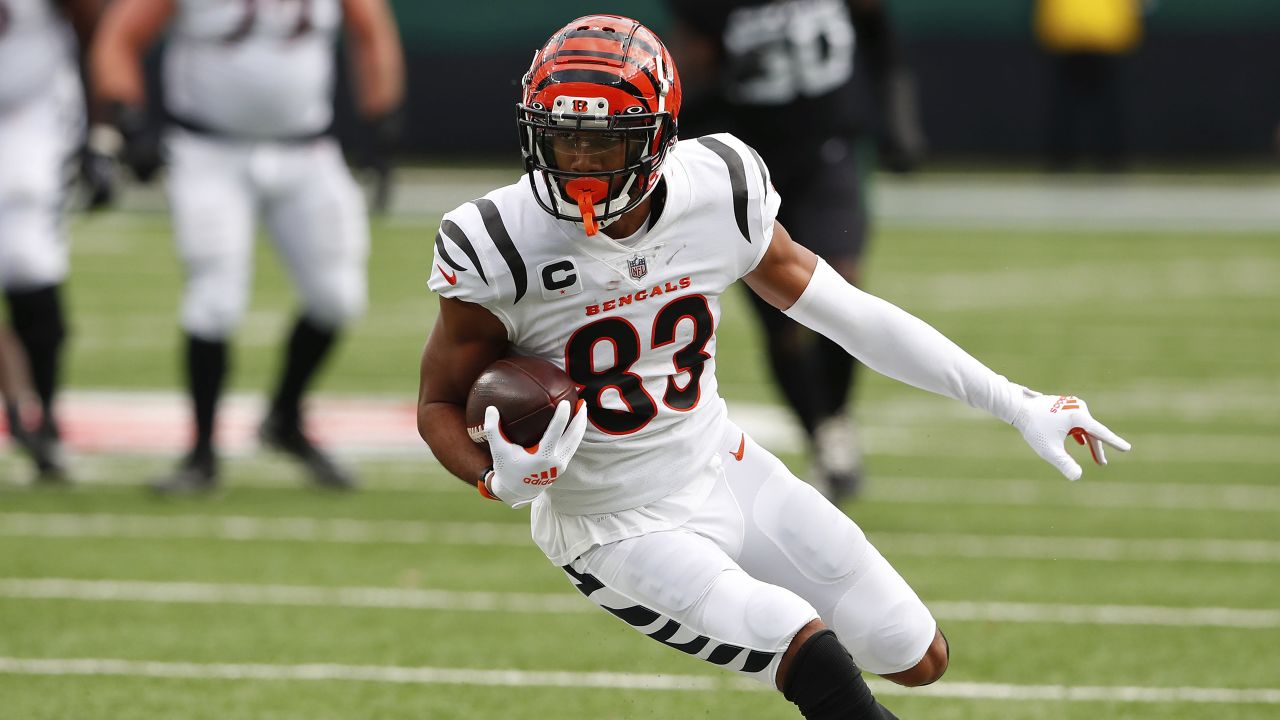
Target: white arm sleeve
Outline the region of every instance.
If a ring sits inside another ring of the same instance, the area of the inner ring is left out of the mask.
[[[793,319],[839,344],[852,355],[875,371],[913,386],[962,401],[1012,424],[1021,408],[1024,388],[993,372],[925,322],[888,302],[857,289],[819,258],[814,274],[801,296],[785,313]]]

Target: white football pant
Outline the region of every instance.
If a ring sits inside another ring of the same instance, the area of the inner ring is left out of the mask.
[[[861,669],[880,675],[908,670],[921,660],[934,639],[937,624],[921,600],[850,519],[734,425],[728,422],[729,430],[720,440],[723,472],[709,498],[688,523],[674,530],[652,533],[592,548],[564,569],[577,588],[597,604],[650,637],[712,663],[745,673],[773,687],[780,659],[797,631],[818,616],[834,630]]]
[[[66,187],[71,180],[76,152],[84,127],[82,94],[78,78],[73,70],[58,74],[47,91],[13,107],[0,108],[0,287],[8,291],[36,289],[60,283],[69,271],[69,249],[61,219]]]
[[[337,143],[329,138],[297,143],[241,142],[174,130],[168,136],[169,169],[168,189],[179,253],[188,273],[181,322],[187,333],[210,341],[226,338],[242,319],[250,299],[255,231],[259,212],[299,294],[306,317],[322,327],[337,328],[362,313],[366,304],[369,233],[364,198],[349,172]]]

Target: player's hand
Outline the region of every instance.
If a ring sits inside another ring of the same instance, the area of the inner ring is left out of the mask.
[[[1065,451],[1064,442],[1068,434],[1082,445],[1087,444],[1094,461],[1100,465],[1107,465],[1103,443],[1125,452],[1130,451],[1131,445],[1092,417],[1085,402],[1074,396],[1042,395],[1024,387],[1023,405],[1013,423],[1036,453],[1059,470],[1069,480],[1076,480],[1082,476],[1082,467]]]
[[[500,429],[499,411],[493,406],[487,407],[485,415],[484,430],[493,462],[493,473],[488,482],[489,493],[513,508],[519,508],[530,503],[564,472],[581,441],[586,429],[587,414],[579,401],[578,412],[570,419],[571,411],[569,401],[561,401],[538,444],[526,448],[508,441]]]
[[[88,210],[100,210],[112,205],[116,199],[120,172],[119,164],[115,155],[102,146],[102,139],[95,145],[93,135],[81,153],[81,176],[86,192],[86,206]]]
[[[927,141],[922,127],[917,90],[913,75],[904,69],[897,69],[889,73],[886,85],[883,113],[884,131],[883,141],[879,150],[881,163],[886,168],[897,173],[908,173],[918,168],[927,154]]]
[[[367,120],[366,143],[362,154],[357,163],[360,167],[369,170],[373,181],[373,188],[370,201],[370,209],[376,214],[385,214],[390,207],[395,156],[401,141],[404,125],[403,109],[398,108]]]

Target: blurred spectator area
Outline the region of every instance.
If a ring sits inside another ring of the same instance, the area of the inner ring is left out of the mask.
[[[1146,21],[1145,39],[1126,67],[1130,89],[1128,121],[1132,152],[1138,160],[1222,160],[1260,158],[1272,152],[1280,107],[1280,0],[1158,0]],[[661,1],[505,0],[466,3],[438,0],[393,0],[410,62],[409,131],[406,140],[410,154],[438,159],[486,156],[511,159],[517,151],[514,116],[519,80],[539,42],[568,18],[596,11],[629,14],[663,32],[668,20]],[[1032,34],[1033,0],[888,0],[920,79],[926,126],[935,157],[1033,159],[1042,151],[1048,65]]]

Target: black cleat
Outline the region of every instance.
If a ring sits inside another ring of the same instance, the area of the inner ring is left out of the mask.
[[[19,424],[15,424],[10,427],[10,434],[12,441],[31,458],[36,468],[35,483],[53,485],[70,483],[70,479],[67,470],[67,461],[65,449],[61,441],[57,425],[50,423],[46,423],[34,432],[28,431]]]
[[[354,490],[358,484],[354,475],[349,471],[339,466],[323,451],[318,448],[302,431],[296,423],[287,423],[274,416],[268,416],[259,427],[259,439],[264,446],[289,455],[301,463],[309,474],[313,483],[318,487],[337,490]]]
[[[219,483],[216,462],[212,457],[200,457],[194,454],[189,455],[171,472],[156,478],[148,483],[148,488],[153,492],[160,495],[189,495],[209,493],[217,489]]]

